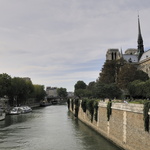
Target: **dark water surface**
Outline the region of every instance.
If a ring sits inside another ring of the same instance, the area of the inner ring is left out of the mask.
[[[49,107],[35,109],[32,113],[12,116],[7,116],[6,120],[0,122],[0,150],[121,150],[109,142],[88,127],[81,122],[75,119],[72,114],[69,114],[66,105],[57,105],[55,106],[47,106]]]

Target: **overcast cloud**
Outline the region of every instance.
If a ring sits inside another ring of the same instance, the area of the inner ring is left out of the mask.
[[[105,57],[107,49],[112,48],[122,48],[123,52],[128,48],[137,48],[137,37],[138,33],[137,26],[137,22],[138,10],[140,13],[141,28],[144,42],[145,50],[148,50],[150,46],[150,20],[149,16],[150,12],[150,0],[71,0],[0,0],[0,73],[6,73],[13,77],[30,77],[34,85],[35,84],[39,84],[47,86],[67,88],[67,91],[73,91],[75,83],[79,80],[82,80],[88,84],[88,83],[97,79],[100,71],[105,61]]]

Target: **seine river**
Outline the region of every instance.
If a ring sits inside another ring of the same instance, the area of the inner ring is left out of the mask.
[[[19,115],[7,116],[5,121],[0,121],[0,150],[120,150],[120,149],[102,137],[94,131],[85,125],[81,122],[74,118],[74,116],[68,112],[66,105],[55,105],[46,107],[34,109],[32,113],[25,114]]]

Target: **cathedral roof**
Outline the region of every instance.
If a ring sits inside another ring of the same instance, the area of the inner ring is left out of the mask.
[[[148,51],[144,52],[140,59],[140,62],[145,60],[150,59],[150,50],[146,50]]]
[[[137,63],[138,61],[138,55],[133,55],[127,54],[123,54],[123,58],[128,62],[133,63]]]
[[[125,53],[125,54],[129,54],[134,55],[132,54],[137,54],[138,50],[139,49],[132,48],[130,48],[126,50]]]

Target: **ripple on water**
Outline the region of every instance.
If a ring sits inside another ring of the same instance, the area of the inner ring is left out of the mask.
[[[67,111],[67,106],[61,106],[51,106],[43,108],[35,109],[32,113],[23,115],[13,116],[8,116],[6,120],[2,123],[0,123],[0,150],[119,150],[119,149],[100,136],[95,132],[82,123],[76,119]]]

